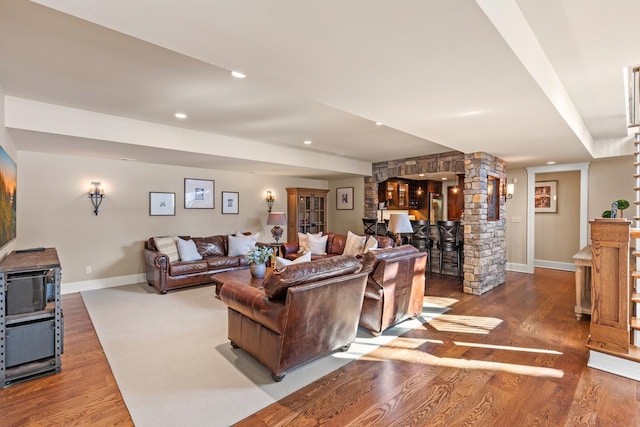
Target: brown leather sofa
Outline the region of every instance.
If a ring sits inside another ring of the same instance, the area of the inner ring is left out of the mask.
[[[146,266],[147,283],[155,288],[164,295],[168,290],[203,284],[211,282],[211,276],[216,273],[249,267],[246,258],[242,256],[228,256],[228,235],[218,235],[208,237],[196,237],[180,236],[181,238],[194,240],[198,252],[204,259],[196,261],[176,261],[170,263],[167,255],[158,251],[153,238],[149,238],[144,245],[144,259]]]
[[[367,273],[361,272],[362,264],[353,256],[337,256],[330,258],[287,266],[280,274],[272,273],[266,277],[261,288],[233,282],[225,283],[220,292],[220,298],[228,307],[228,337],[233,347],[243,349],[270,370],[272,378],[276,381],[282,380],[288,370],[338,349],[346,350],[355,339],[356,335],[367,277]]]
[[[326,255],[318,255],[312,254],[312,260],[342,255],[344,251],[347,239],[347,235],[331,233],[326,233],[327,238]],[[299,249],[298,242],[287,242],[282,247],[283,257],[289,259],[293,260],[301,256],[303,254],[298,253]],[[378,248],[389,248],[395,246],[395,242],[391,237],[373,235],[372,237],[376,239],[378,243]]]
[[[359,323],[361,327],[369,329],[374,335],[378,335],[387,329],[409,318],[416,317],[422,313],[423,299],[425,291],[425,272],[427,260],[427,253],[419,251],[411,245],[403,245],[398,247],[368,252],[362,259],[363,271],[368,273],[367,284]]]

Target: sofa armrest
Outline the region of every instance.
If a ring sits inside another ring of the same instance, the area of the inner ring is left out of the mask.
[[[147,249],[144,249],[144,255],[145,263],[150,266],[166,271],[169,263],[168,256],[160,252]]]
[[[287,242],[289,243],[284,243],[281,248],[282,254],[282,256],[286,258],[287,255],[298,253],[299,249],[299,246],[297,242]]]
[[[223,285],[220,292],[220,298],[228,307],[261,324],[279,334],[283,333],[283,326],[285,322],[288,311],[284,301],[273,301],[268,299],[263,289],[236,282],[228,282]]]

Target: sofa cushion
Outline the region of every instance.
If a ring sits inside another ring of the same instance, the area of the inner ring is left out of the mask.
[[[167,255],[170,263],[180,261],[180,258],[177,245],[178,236],[173,236],[169,237],[158,237],[154,238],[154,242],[157,249],[160,253]]]
[[[228,256],[244,256],[252,249],[256,246],[258,235],[249,235],[248,236],[242,235],[237,236],[229,235],[228,238],[229,247]]]
[[[370,251],[378,249],[378,240],[372,236],[369,236],[367,240],[366,241],[363,253],[367,253]]]
[[[227,244],[226,240],[226,236],[218,235],[217,236],[205,237],[196,237],[192,238],[200,255],[204,258],[215,256],[225,256],[227,252],[226,250]]]
[[[308,242],[308,251],[313,255],[326,255],[327,241],[328,236],[318,237],[314,235],[309,233],[307,236]]]
[[[267,296],[271,299],[282,299],[286,297],[287,289],[292,286],[319,281],[335,277],[358,272],[362,267],[361,263],[354,257],[341,255],[303,263],[290,265],[279,271],[272,270],[263,281],[263,287]]]
[[[224,268],[232,267],[236,267],[240,266],[240,257],[235,257],[218,256],[216,257],[210,257],[203,260],[206,262],[210,270],[216,270]]]
[[[345,255],[357,256],[363,253],[367,239],[367,236],[360,236],[349,231],[348,231],[345,245],[343,253]]]
[[[308,251],[308,235],[311,235],[317,237],[321,237],[323,234],[322,230],[321,232],[315,233],[299,233],[298,231],[298,246],[299,248],[298,253],[304,253]]]
[[[311,252],[307,252],[303,254],[292,260],[280,257],[276,257],[275,266],[275,270],[280,270],[284,267],[294,264],[303,262],[307,262],[311,261],[312,256]]]
[[[202,257],[197,250],[196,243],[192,240],[186,240],[179,238],[177,240],[178,250],[180,257],[181,261],[194,261],[201,260]]]
[[[208,266],[207,262],[203,260],[204,261],[188,261],[186,262],[182,261],[174,262],[169,265],[169,275],[172,276],[186,275],[189,274],[207,272],[208,270]]]

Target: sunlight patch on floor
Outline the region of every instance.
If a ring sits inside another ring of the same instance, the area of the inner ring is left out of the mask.
[[[550,354],[561,355],[564,353],[554,350],[518,347],[498,345],[475,343],[462,342],[454,341],[454,344],[461,346],[483,348],[497,349],[501,350],[514,351],[536,353],[541,353]]]
[[[447,315],[443,314],[426,322],[432,327],[441,332],[471,333],[472,334],[487,334],[501,323],[503,323],[501,319],[485,317],[454,315]]]
[[[459,302],[459,300],[452,298],[433,296],[425,296],[423,300],[423,307],[450,307]]]

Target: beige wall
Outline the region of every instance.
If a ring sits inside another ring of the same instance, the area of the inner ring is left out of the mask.
[[[4,126],[5,120],[5,105],[3,101],[4,99],[4,93],[2,87],[0,87],[0,145],[13,160],[17,165],[17,151],[12,139]],[[0,259],[4,258],[8,253],[16,248],[17,241],[17,237],[3,246],[0,250]],[[19,200],[19,196],[23,195],[20,193],[16,193],[16,199]],[[19,229],[15,232],[19,237]],[[20,171],[19,166],[16,170]],[[17,220],[17,224],[19,225],[19,220]]]
[[[286,211],[286,187],[297,186],[316,188],[328,188],[326,181],[261,175],[244,172],[234,172],[48,154],[20,151],[18,155],[18,177],[20,197],[18,205],[18,247],[52,246],[58,249],[63,271],[63,292],[65,283],[132,275],[145,272],[142,257],[142,241],[152,236],[177,234],[199,236],[247,231],[261,232],[261,241],[273,241],[266,221],[268,208],[265,199],[265,191],[271,188],[276,198],[272,211]],[[209,179],[215,180],[215,209],[184,209],[184,178]],[[176,216],[149,216],[149,191],[176,193]],[[99,215],[95,216],[87,194],[90,181],[101,181],[107,196],[101,205]],[[239,191],[239,215],[220,214],[221,191]],[[84,273],[87,265],[92,266],[92,274]]]
[[[604,210],[610,209],[611,202],[620,199],[626,199],[631,203],[635,200],[634,181],[633,156],[628,156],[597,160],[590,162],[588,172],[588,219],[599,218]],[[509,264],[526,264],[527,233],[527,174],[526,169],[508,169],[508,182],[511,183],[514,177],[519,181],[515,186],[515,196],[506,203],[507,220],[507,259]],[[634,216],[634,205],[623,214],[627,219]],[[513,217],[520,217],[521,223],[513,223]],[[544,174],[537,174],[537,180],[540,180],[539,176]],[[535,233],[539,233],[538,226]]]
[[[580,250],[580,226],[579,222],[580,214],[580,172],[576,171],[568,172],[544,173],[536,174],[536,182],[545,181],[557,181],[557,213],[535,213],[535,259],[538,260],[573,264],[572,256]]]
[[[362,235],[364,231],[362,220],[364,216],[364,177],[354,177],[345,179],[329,181],[329,187],[331,191],[328,193],[329,203],[328,220],[329,226],[328,231],[340,234],[347,234],[348,231]],[[336,210],[336,188],[343,187],[354,187],[354,210]]]

